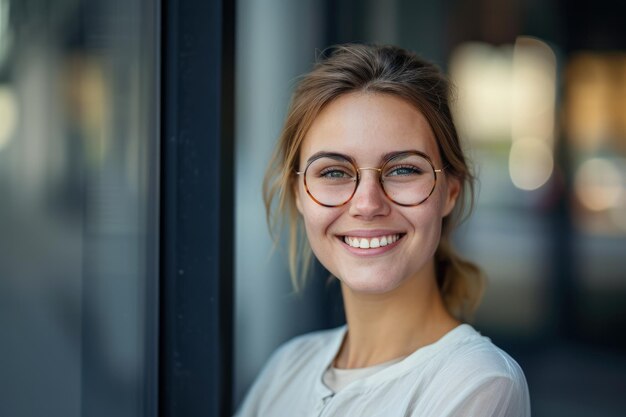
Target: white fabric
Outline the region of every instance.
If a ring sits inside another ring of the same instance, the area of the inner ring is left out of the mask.
[[[452,330],[437,342],[419,349],[401,361],[369,376],[356,380],[335,394],[322,381],[323,375],[337,353],[346,331],[346,327],[300,336],[285,344],[274,353],[254,384],[236,417],[291,417],[320,416],[355,417],[382,416],[457,417],[526,417],[530,416],[530,405],[527,385],[522,371],[514,360],[467,324],[463,324]]]
[[[342,369],[331,366],[324,372],[323,379],[324,384],[334,393],[336,393],[354,381],[370,376],[400,361],[405,358],[399,358],[369,367],[348,369]]]

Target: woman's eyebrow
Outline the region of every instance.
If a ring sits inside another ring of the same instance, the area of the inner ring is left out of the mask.
[[[341,158],[345,159],[354,163],[355,162],[354,158],[348,155],[337,152],[324,151],[317,152],[307,159],[307,164],[313,160],[317,159],[321,157],[328,157],[336,159]],[[406,153],[418,152],[423,153],[415,149],[407,149],[403,150],[389,152],[382,155],[380,159],[382,163],[399,155]]]
[[[408,149],[406,150],[394,151],[384,154],[381,159],[382,162],[385,162],[399,155],[407,153],[412,153],[414,152],[423,153],[415,149]]]
[[[307,159],[307,164],[314,160],[319,158],[322,157],[329,157],[335,159],[341,158],[354,162],[353,158],[347,155],[340,153],[336,152],[324,151],[321,151],[317,152]]]

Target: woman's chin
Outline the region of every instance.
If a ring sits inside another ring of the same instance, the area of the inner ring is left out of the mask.
[[[374,277],[361,276],[359,277],[347,277],[343,279],[340,279],[342,285],[354,293],[370,294],[372,295],[389,293],[396,289],[400,286],[401,282],[387,279],[381,281],[380,276]]]

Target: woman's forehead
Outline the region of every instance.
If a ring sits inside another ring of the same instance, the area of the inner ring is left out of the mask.
[[[318,152],[337,152],[349,155],[358,160],[377,160],[392,152],[407,150],[417,150],[436,157],[437,147],[434,134],[428,122],[420,110],[406,100],[390,94],[363,92],[344,94],[328,104],[314,120],[301,145],[300,152],[301,161]]]

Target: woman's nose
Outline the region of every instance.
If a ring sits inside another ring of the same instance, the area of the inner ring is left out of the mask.
[[[366,219],[387,215],[390,209],[389,201],[385,195],[379,180],[379,175],[377,171],[372,169],[361,170],[361,177],[353,198],[351,199],[349,213],[354,216],[360,217]]]

